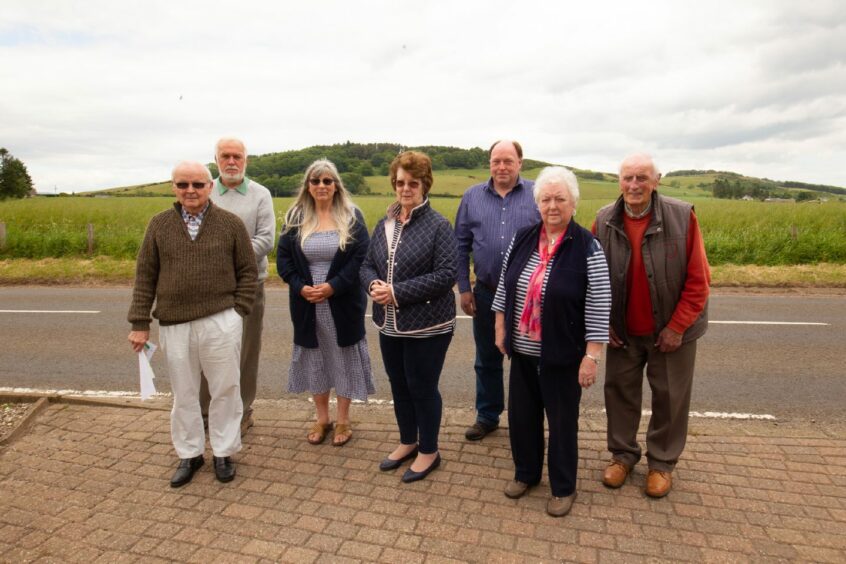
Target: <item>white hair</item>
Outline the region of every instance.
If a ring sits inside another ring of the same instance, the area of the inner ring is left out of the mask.
[[[230,142],[239,144],[243,150],[245,157],[247,153],[245,144],[242,140],[236,137],[223,137],[219,139],[215,145],[215,161],[217,161],[217,156],[220,150],[220,147],[222,144]]]
[[[195,161],[181,161],[176,164],[172,170],[171,176],[171,180],[174,182],[177,171],[181,168],[195,168],[197,167],[202,168],[209,182],[213,180],[211,173],[206,165]]]
[[[551,166],[543,169],[536,178],[533,191],[534,198],[536,203],[539,201],[540,191],[548,185],[557,184],[562,184],[566,187],[573,201],[574,208],[579,204],[580,194],[577,178],[570,170],[564,167],[556,166]]]
[[[647,164],[653,169],[653,178],[660,179],[661,173],[650,154],[643,152],[631,154],[624,158],[620,165],[618,173],[622,174],[624,166],[634,163],[640,163]]]

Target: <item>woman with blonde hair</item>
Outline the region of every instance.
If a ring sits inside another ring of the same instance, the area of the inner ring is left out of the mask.
[[[367,303],[365,292],[359,280],[359,270],[368,248],[369,238],[361,211],[354,205],[333,163],[323,158],[312,163],[305,172],[302,185],[294,202],[287,213],[277,252],[277,271],[290,288],[289,304],[294,333],[294,343],[287,390],[292,393],[311,392],[316,408],[316,419],[307,436],[308,443],[321,444],[333,426],[329,414],[330,389],[335,388],[337,400],[337,416],[332,444],[337,447],[346,444],[352,435],[349,413],[351,399],[366,400],[368,395],[375,393],[365,335],[364,316]]]

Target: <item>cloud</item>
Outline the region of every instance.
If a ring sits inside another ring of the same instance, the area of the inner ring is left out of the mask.
[[[346,141],[485,146],[495,138],[515,137],[525,145],[527,156],[597,170],[615,170],[620,157],[634,150],[650,150],[667,168],[727,168],[746,173],[846,185],[844,145],[841,138],[846,91],[846,12],[839,2],[656,2],[645,5],[606,0],[582,5],[541,2],[340,2],[278,3],[269,1],[116,3],[94,0],[83,10],[66,2],[11,0],[0,14],[0,82],[0,138],[4,146],[26,163],[38,187],[75,191],[165,179],[175,161],[187,159],[211,160],[214,140],[225,133],[243,136],[254,154]]]

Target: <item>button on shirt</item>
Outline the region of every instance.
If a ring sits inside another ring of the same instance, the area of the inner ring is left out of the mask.
[[[515,233],[522,227],[534,224],[540,221],[540,215],[533,194],[534,181],[519,178],[515,187],[504,198],[495,191],[491,178],[485,183],[475,185],[468,189],[463,196],[457,212],[455,224],[455,233],[458,243],[458,283],[460,292],[471,291],[469,275],[469,260],[471,252],[474,260],[474,270],[477,280],[488,287],[495,288],[499,279],[503,259],[506,251]]]

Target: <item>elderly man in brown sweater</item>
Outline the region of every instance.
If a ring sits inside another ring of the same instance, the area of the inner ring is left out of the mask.
[[[208,380],[211,397],[209,416],[209,439],[213,451],[215,476],[223,483],[234,479],[235,469],[230,457],[241,449],[240,424],[243,410],[239,387],[242,320],[251,310],[257,288],[257,268],[251,241],[243,222],[235,215],[214,205],[210,200],[212,178],[206,166],[195,162],[180,162],[172,172],[172,188],[177,200],[173,209],[158,213],[149,223],[138,255],[134,290],[128,320],[133,326],[128,338],[134,351],[141,351],[148,338],[152,316],[159,320],[161,344],[165,352],[173,395],[171,422],[172,440],[180,462],[170,482],[173,488],[187,484],[204,461],[205,438],[199,398],[201,368]]]

